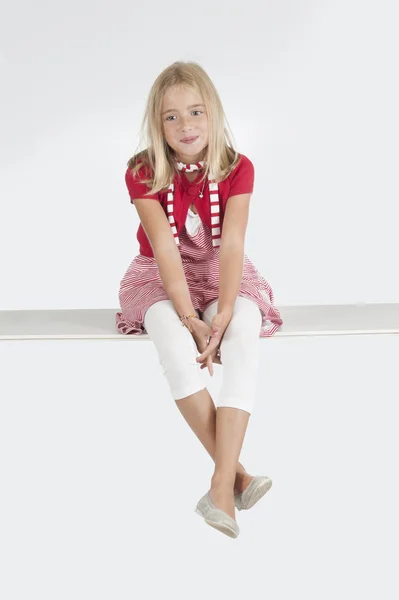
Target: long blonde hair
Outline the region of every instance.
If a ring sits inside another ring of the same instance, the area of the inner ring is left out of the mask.
[[[211,173],[217,182],[224,181],[239,162],[240,156],[233,146],[232,140],[234,137],[228,124],[218,92],[208,75],[200,65],[194,62],[184,62],[178,61],[166,68],[157,78],[153,84],[148,97],[144,116],[141,127],[141,140],[146,138],[145,142],[146,149],[135,153],[129,160],[127,165],[135,176],[144,164],[149,170],[149,178],[140,180],[149,187],[148,194],[155,194],[168,188],[173,181],[177,169],[175,156],[173,150],[166,141],[163,134],[161,114],[164,95],[167,90],[173,86],[180,86],[189,87],[199,92],[205,105],[208,118],[208,144],[204,161],[204,171],[201,183]]]

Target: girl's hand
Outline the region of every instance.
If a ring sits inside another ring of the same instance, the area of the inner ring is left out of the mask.
[[[211,353],[212,362],[218,364],[222,364],[221,360],[220,349],[220,345]],[[205,362],[201,364],[201,370],[207,367],[207,365]]]
[[[209,346],[207,342],[209,338],[213,333],[212,329],[203,321],[194,317],[193,319],[190,319],[190,323],[192,330],[192,335],[196,343],[198,350],[200,354],[204,352]],[[209,355],[205,360],[204,364],[200,367],[203,368],[208,367],[211,376],[213,376],[213,365],[212,367],[213,356]],[[196,360],[198,361],[198,357]],[[216,357],[216,350],[215,355]]]
[[[220,351],[220,345],[225,331],[231,319],[232,315],[231,313],[218,312],[213,318],[212,321],[211,337],[209,344],[207,343],[205,348],[201,355],[196,358],[197,362],[202,362],[206,361],[206,364],[209,365],[209,359],[213,359],[217,354],[218,348]]]

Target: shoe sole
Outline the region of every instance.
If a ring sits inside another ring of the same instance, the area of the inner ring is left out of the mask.
[[[197,507],[194,511],[201,517],[202,517],[207,524],[221,532],[232,538],[237,538],[238,536],[236,532],[227,526],[223,524],[210,520],[205,518],[201,510]]]
[[[249,498],[247,503],[245,507],[236,507],[239,511],[243,510],[247,510],[253,507],[266,493],[270,489],[272,485],[272,480],[268,479],[261,482],[259,484],[253,491]]]

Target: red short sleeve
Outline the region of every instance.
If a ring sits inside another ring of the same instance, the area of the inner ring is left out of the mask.
[[[252,194],[254,187],[254,165],[245,155],[241,154],[240,160],[238,164],[232,172],[230,176],[230,188],[229,197],[242,194]]]
[[[129,167],[125,174],[125,180],[126,184],[129,194],[131,203],[134,203],[134,199],[143,198],[147,199],[160,200],[159,194],[154,194],[144,195],[150,190],[145,183],[141,183],[140,179],[144,176],[146,179],[147,174],[142,167],[134,177],[132,171]]]

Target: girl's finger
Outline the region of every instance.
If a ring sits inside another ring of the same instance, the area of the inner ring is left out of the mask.
[[[196,358],[197,362],[202,362],[205,360],[212,354],[216,347],[216,345],[211,345],[211,342],[198,358]]]
[[[213,366],[212,357],[210,356],[208,356],[207,361],[207,366],[209,370],[210,375],[213,376]]]
[[[212,362],[216,364],[222,364],[220,360],[213,360]],[[200,369],[201,367],[201,370],[208,367],[207,366],[205,363],[202,363]]]

